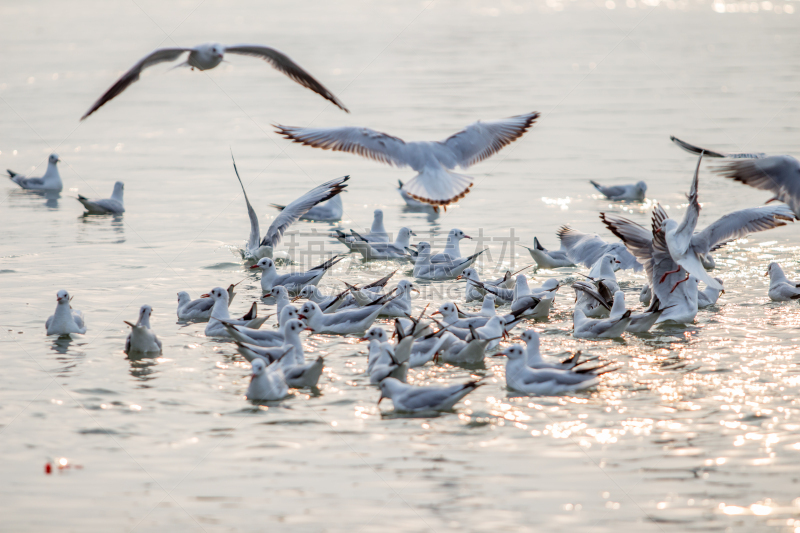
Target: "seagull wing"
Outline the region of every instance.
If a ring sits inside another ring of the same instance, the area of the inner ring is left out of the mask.
[[[616,236],[621,239],[629,252],[643,265],[648,277],[652,279],[652,259],[653,253],[652,244],[653,236],[652,231],[648,230],[640,225],[626,218],[611,214],[605,213],[601,213],[600,217],[608,229]]]
[[[447,149],[447,154],[437,152],[437,157],[442,164],[448,168],[453,168],[457,165],[462,168],[466,168],[488,158],[519,138],[531,127],[540,116],[538,111],[499,120],[489,121],[479,121],[472,124],[438,144]]]
[[[262,59],[297,83],[313,91],[343,110],[349,113],[349,111],[339,99],[319,82],[290,58],[281,52],[273,48],[259,45],[240,44],[231,46],[225,48],[225,52],[229,53],[245,55]]]
[[[691,244],[695,229],[698,221],[700,208],[698,197],[699,169],[703,156],[702,152],[699,157],[688,197],[689,203],[681,223],[674,233],[677,249],[673,251],[678,255],[683,255]]]
[[[81,118],[82,121],[106,103],[123,92],[126,88],[139,79],[141,72],[145,69],[163,62],[173,61],[179,58],[183,53],[192,51],[192,48],[163,48],[154,51],[139,61],[129,70],[118,79],[92,106]]]
[[[327,150],[347,152],[359,155],[380,162],[398,167],[410,166],[418,171],[422,170],[422,164],[418,165],[406,142],[399,138],[367,128],[357,127],[323,128],[309,128],[275,125],[277,133],[294,142]]]
[[[793,157],[784,155],[785,156],[772,156],[761,159],[756,159],[733,161],[714,170],[724,177],[738,181],[757,189],[768,190],[774,194],[775,198],[788,204],[796,214],[800,213],[800,161]]]
[[[787,205],[777,205],[775,206],[766,206],[741,210],[725,215],[699,233],[695,234],[692,240],[692,247],[697,254],[704,254],[710,252],[719,242],[726,242],[740,238],[748,234],[786,225],[786,221],[794,221],[794,215]]]
[[[295,222],[317,204],[326,201],[335,196],[346,188],[345,182],[349,180],[349,176],[345,176],[327,182],[311,190],[285,207],[274,220],[268,229],[266,234],[261,242],[262,245],[275,247],[280,242],[283,234],[289,226]]]
[[[247,247],[247,251],[252,251],[257,249],[259,245],[260,235],[260,229],[257,215],[249,201],[242,181],[240,177],[232,153],[233,166],[238,180],[239,180],[246,202],[247,209],[251,227]]]
[[[728,153],[710,150],[702,148],[692,145],[673,136],[669,137],[674,143],[687,152],[697,155],[703,154],[708,157],[717,158],[757,159],[765,157],[765,153]]]

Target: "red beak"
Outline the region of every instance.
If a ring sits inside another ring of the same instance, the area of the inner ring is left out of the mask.
[[[252,269],[259,268],[259,266],[257,265],[252,265],[252,266],[248,268]]]
[[[202,293],[201,298],[209,298],[210,296],[210,294],[203,294]]]
[[[431,316],[435,315],[439,314],[437,315],[441,315],[441,312],[439,311],[435,311],[437,312],[431,313]]]
[[[473,238],[468,235],[464,235],[464,238],[468,239],[472,239]]]
[[[306,317],[304,315],[300,314],[298,314],[297,318],[300,319],[305,319]]]

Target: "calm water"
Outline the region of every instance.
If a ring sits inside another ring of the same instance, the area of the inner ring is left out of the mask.
[[[488,360],[486,370],[429,365],[410,374],[415,383],[454,383],[475,374],[491,377],[453,413],[431,419],[395,418],[364,375],[366,347],[353,338],[308,336],[307,349],[328,356],[319,396],[298,393],[277,406],[254,407],[243,398],[250,373],[231,343],[203,337],[204,324],[176,324],[175,293],[186,289],[193,295],[246,278],[231,309],[238,314],[261,295],[258,280],[234,255],[249,233],[244,203],[229,161],[231,149],[265,228],[274,215],[268,203],[285,203],[324,180],[351,174],[342,227],[364,228],[380,206],[392,231],[406,224],[423,237],[455,227],[485,238],[491,254],[482,274],[530,263],[525,249],[503,250],[511,230],[526,245],[537,235],[547,247],[558,247],[554,231],[563,223],[610,237],[597,220],[599,210],[626,211],[637,221],[648,221],[649,207],[611,205],[595,196],[587,180],[616,183],[646,179],[649,195],[679,218],[695,160],[669,143],[669,134],[720,149],[799,154],[800,134],[800,3],[566,2],[236,2],[209,0],[164,7],[162,2],[8,2],[1,4],[3,67],[0,76],[0,166],[40,174],[51,150],[62,156],[63,194],[49,200],[2,183],[0,265],[2,283],[0,405],[2,531],[255,531],[277,526],[295,531],[479,530],[508,531],[793,531],[800,523],[800,429],[797,304],[770,304],[764,274],[769,261],[780,261],[790,275],[800,269],[800,227],[793,225],[736,242],[716,256],[727,291],[717,306],[700,312],[694,324],[618,341],[575,341],[570,334],[571,291],[563,289],[550,322],[537,324],[547,355],[578,349],[619,360],[624,366],[597,390],[572,397],[514,398],[504,389],[504,359]],[[366,125],[409,139],[443,138],[477,119],[493,119],[534,110],[544,115],[523,139],[468,172],[476,178],[473,192],[437,220],[405,210],[393,187],[414,173],[287,143],[269,125]],[[77,119],[123,70],[153,48],[211,41],[265,43],[284,50],[334,91],[353,111],[347,115],[253,59],[239,56],[207,74],[159,67],[83,124]],[[715,178],[705,167],[701,178],[702,226],[730,210],[762,204],[770,195]],[[153,325],[165,345],[161,359],[128,360],[122,350],[129,321],[144,302],[154,306]],[[88,333],[65,343],[44,336],[44,324],[59,288],[67,288],[87,317]],[[108,197],[116,179],[126,182],[126,215],[83,218],[75,194]],[[330,226],[299,223],[294,253],[299,262],[317,261],[307,250],[341,251],[343,247],[325,236]],[[325,279],[325,288],[379,277],[396,266],[347,260]],[[451,281],[425,287],[435,306],[464,286]],[[644,276],[627,272],[618,276],[632,306]],[[44,475],[46,460],[61,457],[80,467]],[[555,274],[573,280],[577,269]],[[553,273],[530,274],[537,283]]]

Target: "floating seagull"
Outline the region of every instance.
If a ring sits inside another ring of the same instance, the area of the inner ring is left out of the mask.
[[[459,400],[482,385],[477,379],[461,384],[444,387],[428,386],[416,386],[403,383],[396,379],[390,377],[383,380],[380,384],[381,394],[378,404],[385,398],[392,399],[395,411],[402,412],[409,412],[450,411]]]
[[[123,201],[124,185],[122,181],[116,181],[113,192],[109,199],[90,200],[79,194],[77,199],[86,209],[88,214],[121,214],[125,212]]]
[[[281,343],[276,346],[266,346],[243,341],[242,339],[248,338],[247,334],[241,331],[243,327],[232,325],[227,327],[229,333],[238,345],[240,354],[249,362],[258,357],[262,358],[269,364],[280,359],[282,367],[286,369],[293,365],[306,363],[300,333],[308,328],[299,320],[287,318],[286,326],[281,329]],[[251,330],[261,333],[261,330]]]
[[[377,346],[378,356],[371,359],[371,364],[368,369],[370,376],[370,383],[376,385],[386,378],[390,377],[402,382],[406,382],[409,365],[406,361],[401,362],[396,359],[393,346],[388,342],[380,342]],[[375,342],[371,340],[370,342],[371,346]]]
[[[285,330],[291,320],[295,319],[299,316],[299,312],[294,306],[288,305],[281,310],[279,323],[283,325],[276,330],[261,330],[256,327],[252,328],[245,325],[238,325],[233,321],[223,320],[223,325],[228,335],[238,342],[263,347],[277,347],[282,346],[287,343]]]
[[[346,298],[350,290],[348,289],[340,293],[330,297],[327,297],[322,294],[317,286],[313,285],[308,285],[303,288],[295,299],[305,298],[318,304],[324,313],[332,313],[341,307]]]
[[[565,360],[558,362],[551,362],[545,361],[540,351],[540,336],[534,329],[528,329],[520,335],[519,339],[526,343],[525,354],[525,359],[527,366],[536,369],[546,369],[569,370],[575,369],[579,365],[592,359],[580,362],[580,351]]]
[[[469,282],[477,282],[481,284],[486,285],[500,289],[513,290],[516,280],[513,276],[522,270],[513,274],[509,271],[501,278],[495,280],[482,282],[476,269],[472,268],[467,268],[455,279],[465,279],[467,282],[465,290],[465,302],[478,301],[482,301],[487,293],[479,284]]]
[[[431,255],[430,260],[433,263],[452,263],[457,260],[462,258],[460,247],[460,241],[463,239],[473,239],[468,235],[466,235],[461,229],[453,228],[448,234],[445,247],[442,252]]]
[[[788,301],[800,298],[800,283],[788,279],[778,263],[772,261],[769,265],[765,276],[770,276],[770,281],[768,295],[772,301]]]
[[[85,334],[87,330],[84,321],[82,312],[78,310],[73,310],[70,304],[71,298],[66,290],[59,290],[57,294],[57,306],[54,314],[47,319],[46,324],[46,331],[48,336],[53,335],[67,335],[74,333]]]
[[[616,200],[643,201],[645,198],[645,194],[647,189],[647,185],[644,181],[640,181],[634,184],[615,186],[604,186],[590,179],[590,183],[601,193],[609,199]]]
[[[92,106],[80,119],[83,120],[109,101],[120,94],[128,87],[139,79],[143,70],[161,63],[179,59],[184,53],[189,52],[186,61],[173,67],[187,66],[202,71],[215,68],[222,62],[225,53],[246,55],[262,59],[297,83],[315,92],[344,111],[349,112],[345,106],[327,89],[286,55],[276,49],[264,46],[244,44],[232,46],[226,46],[216,43],[208,43],[189,48],[164,48],[155,50],[143,58],[117,80]]]
[[[394,243],[382,242],[371,242],[357,233],[352,231],[354,239],[349,246],[351,251],[355,251],[362,255],[364,260],[376,260],[407,259],[406,249],[410,244],[410,237],[416,235],[413,231],[406,227],[400,229]]]
[[[576,308],[573,313],[573,323],[574,327],[573,336],[577,338],[619,338],[625,331],[631,320],[631,313],[628,309],[621,317],[613,318],[603,318],[597,319],[587,318],[580,308]]]
[[[635,333],[645,333],[649,331],[660,317],[664,310],[660,307],[660,303],[656,297],[648,309],[642,313],[630,314],[630,322],[624,331]],[[626,313],[625,294],[620,290],[614,294],[613,305],[609,315],[610,320],[620,318]]]
[[[316,303],[308,301],[301,307],[299,318],[304,319],[310,329],[316,333],[323,333],[347,335],[366,331],[391,301],[391,296],[387,295],[360,309],[344,310],[329,314],[324,314]]]
[[[257,318],[257,305],[254,301],[249,312],[240,319],[231,319],[228,309],[228,292],[220,287],[216,287],[209,293],[201,296],[204,298],[212,298],[215,302],[207,325],[205,331],[205,336],[228,336],[223,321],[230,324],[234,324],[243,325],[252,328],[259,328],[265,321],[269,317]]]
[[[267,257],[261,259],[254,265],[249,268],[253,269],[258,268],[262,270],[261,284],[262,290],[266,293],[271,293],[274,286],[283,286],[291,294],[298,294],[306,285],[316,285],[322,278],[329,269],[344,258],[337,255],[317,266],[305,272],[298,272],[279,275],[276,268],[273,260]]]
[[[330,199],[341,193],[348,186],[344,183],[349,180],[349,176],[334,179],[316,187],[291,203],[283,209],[270,225],[263,239],[260,236],[260,229],[257,215],[250,203],[237,169],[234,158],[233,164],[236,175],[240,183],[245,199],[251,228],[246,248],[241,252],[243,259],[256,261],[265,257],[272,258],[274,249],[280,242],[285,231],[295,222],[310,209],[320,203]]]
[[[504,356],[508,358],[505,374],[507,387],[512,390],[530,395],[548,396],[586,389],[597,385],[599,373],[588,372],[584,373],[579,373],[563,370],[547,368],[537,369],[528,366],[526,356],[526,349],[520,345],[513,345],[494,356]]]
[[[552,269],[566,267],[573,267],[576,265],[568,258],[566,250],[549,251],[542,246],[536,237],[534,237],[534,247],[532,248],[523,245],[519,245],[527,249],[539,268]]]
[[[468,257],[455,260],[450,263],[431,263],[430,244],[424,241],[418,244],[419,256],[414,265],[413,276],[418,279],[437,280],[455,279],[462,274],[464,270],[474,264],[478,257],[488,249],[487,248]]]
[[[299,220],[326,222],[333,222],[341,220],[343,213],[342,195],[338,194],[328,200],[317,204],[300,217]],[[269,204],[280,211],[284,211],[288,206],[273,204]]]
[[[476,312],[463,312],[457,305],[458,315],[461,318],[490,317],[497,316],[496,307],[497,307],[496,296],[490,293],[487,293],[483,298],[482,304],[480,310]]]
[[[714,289],[721,290],[723,286],[707,273],[700,260],[700,256],[705,256],[715,249],[717,244],[740,238],[750,233],[786,225],[786,221],[794,221],[793,212],[786,206],[780,206],[767,210],[740,210],[724,216],[699,233],[694,232],[699,217],[700,207],[698,196],[699,170],[703,155],[698,160],[688,199],[689,203],[681,223],[669,218],[664,219],[658,231],[664,232],[668,250],[673,260],[690,274]],[[663,282],[663,277],[659,282]]]
[[[125,321],[125,323],[132,328],[126,340],[124,352],[127,353],[133,352],[140,353],[161,353],[162,349],[162,343],[151,329],[150,322],[150,317],[152,313],[152,308],[148,305],[143,305],[140,310],[138,320],[135,324]]]
[[[625,247],[624,243],[607,243],[596,234],[587,234],[566,226],[563,226],[556,232],[561,242],[561,249],[565,251],[569,259],[576,263],[591,268],[603,255],[612,254],[620,263],[616,266],[620,269],[632,269],[637,272],[642,270],[642,265],[636,259]]]
[[[179,320],[209,320],[214,304],[214,300],[209,297],[202,297],[193,301],[187,291],[181,291],[177,293],[178,301],[177,315]],[[228,294],[228,303],[229,307],[235,295],[234,288],[241,282],[229,285],[227,290]]]
[[[330,128],[308,128],[277,125],[277,132],[295,142],[314,147],[352,153],[394,166],[401,167],[409,166],[419,174],[403,185],[402,190],[415,200],[435,206],[446,206],[460,199],[468,193],[473,183],[471,177],[451,172],[456,166],[467,168],[493,155],[505,146],[521,137],[539,117],[539,113],[534,112],[500,120],[484,122],[478,121],[443,141],[433,142],[406,142],[396,137],[366,128],[352,127]]]
[[[769,190],[775,196],[766,202],[780,201],[789,205],[796,217],[800,218],[800,160],[788,155],[770,156],[763,153],[727,153],[709,150],[692,145],[671,135],[671,140],[683,149],[690,153],[713,158],[724,158],[732,161],[714,170],[724,177],[735,180],[760,190]]]
[[[48,166],[44,175],[40,178],[28,178],[9,169],[7,171],[9,178],[23,189],[37,190],[60,191],[63,189],[63,184],[56,164],[61,161],[58,155],[54,153],[48,157]]]
[[[251,379],[246,394],[246,398],[251,401],[276,401],[285,398],[288,394],[288,388],[279,360],[267,366],[263,359],[257,357],[251,364],[252,368]]]
[[[586,316],[593,317],[608,317],[611,310],[611,302],[597,291],[597,287],[590,282],[582,281],[575,281],[572,286],[576,293],[576,298],[575,309],[580,309]]]

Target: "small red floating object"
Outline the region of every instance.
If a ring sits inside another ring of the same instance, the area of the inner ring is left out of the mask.
[[[51,474],[52,472],[52,466],[48,461],[45,466],[45,473],[47,474]]]

